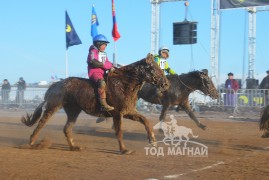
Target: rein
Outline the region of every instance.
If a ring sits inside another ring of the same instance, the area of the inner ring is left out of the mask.
[[[178,74],[178,78],[183,85],[192,91],[196,91],[196,89],[194,89],[185,84],[179,77],[179,76]],[[198,91],[196,92],[202,95],[206,96],[206,94],[202,93],[201,93]],[[202,77],[202,82],[204,88],[205,86],[204,81]],[[209,92],[211,92],[210,90]]]
[[[179,77],[179,76],[178,74],[178,78],[183,85],[192,91],[194,91],[196,90],[192,88],[185,84]]]

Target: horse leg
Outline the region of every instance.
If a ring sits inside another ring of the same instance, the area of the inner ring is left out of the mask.
[[[132,151],[127,150],[123,142],[123,138],[122,125],[122,115],[114,115],[113,118],[113,124],[116,136],[117,136],[118,141],[121,154],[131,154],[134,152]]]
[[[185,103],[185,104],[180,105],[192,120],[194,120],[194,121],[198,127],[204,130],[206,129],[206,126],[201,123],[196,117],[188,104],[189,103]]]
[[[69,146],[71,151],[77,151],[81,150],[81,147],[77,146],[74,145],[72,131],[74,125],[77,119],[77,118],[81,111],[81,109],[77,107],[69,107],[65,106],[64,109],[67,115],[67,121],[65,125],[64,130],[63,130]]]
[[[41,119],[40,120],[37,126],[34,130],[31,136],[30,137],[30,146],[33,146],[35,142],[38,137],[38,135],[41,130],[49,119],[58,109],[58,107],[53,107],[55,108],[47,108],[44,112]]]
[[[154,133],[153,132],[150,126],[149,127],[149,122],[143,115],[135,113],[136,114],[130,114],[124,115],[124,118],[130,119],[136,121],[137,121],[143,124],[144,125],[147,132],[148,137],[149,141],[149,142],[152,146],[156,146],[157,144]]]
[[[163,105],[160,117],[159,118],[160,121],[165,121],[165,119],[167,112],[169,106],[167,105]]]

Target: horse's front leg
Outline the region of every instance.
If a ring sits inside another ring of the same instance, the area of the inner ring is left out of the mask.
[[[117,136],[118,141],[121,154],[131,154],[134,152],[132,151],[127,150],[123,142],[123,138],[122,125],[122,115],[114,115],[113,118],[113,124],[116,136]]]
[[[190,107],[188,103],[189,102],[179,105],[179,107],[180,105],[189,116],[193,121],[194,119],[194,121],[198,127],[204,130],[207,128],[207,127],[200,122],[196,117]]]
[[[124,118],[130,119],[136,121],[137,121],[143,124],[144,125],[147,132],[148,137],[149,141],[149,142],[152,146],[156,146],[157,144],[154,133],[152,130],[152,129],[149,125],[149,121],[142,115],[137,113],[134,113],[130,114],[124,115]]]
[[[159,118],[160,121],[165,121],[165,119],[167,112],[169,106],[167,105],[163,105],[160,117]]]

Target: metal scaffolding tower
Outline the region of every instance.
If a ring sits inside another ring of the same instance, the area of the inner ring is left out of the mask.
[[[157,54],[158,52],[159,46],[160,32],[159,34],[160,24],[160,4],[164,2],[170,2],[183,1],[187,1],[185,0],[150,0],[151,4],[152,4],[152,8],[151,27],[151,53],[153,54]]]
[[[220,74],[219,73],[219,35],[220,19],[219,0],[212,0],[211,3],[211,46],[210,65],[210,75],[214,84],[217,86],[220,84],[219,81]]]
[[[256,13],[259,12],[265,11],[269,11],[269,7],[267,6],[263,6],[265,7],[252,7],[245,9],[248,11],[249,15],[249,25],[248,42],[248,77],[246,78],[253,79],[254,79],[255,69],[256,48]]]
[[[220,0],[211,0],[211,41],[210,64],[210,74],[215,85],[218,86],[220,85],[220,75],[219,71],[220,67],[219,59],[220,35],[220,18],[221,12],[219,8]],[[256,12],[263,11],[269,11],[269,6],[265,7],[257,7],[245,8],[249,12],[248,25],[249,25],[248,30],[248,74],[247,78],[254,79],[255,62],[256,52]],[[186,0],[150,0],[152,6],[151,39],[151,54],[158,54],[160,34],[159,32],[160,26],[160,4],[165,2],[188,1]],[[243,78],[242,81],[246,81]]]
[[[254,66],[256,54],[256,7],[251,7],[253,8],[248,8],[249,16],[249,20],[248,18],[249,23],[248,40],[248,77],[246,78],[250,79],[254,79],[254,71],[255,67]]]
[[[219,52],[220,40],[219,42],[220,36],[219,30],[220,24],[220,18],[221,12],[219,8],[220,6],[219,7],[220,0],[211,0],[211,55],[210,59],[211,69],[211,76],[213,81],[216,86],[220,85],[219,80],[220,75],[219,72]],[[254,79],[255,69],[256,47],[256,12],[264,11],[268,11],[269,7],[268,6],[266,7],[253,7],[245,8],[248,12],[249,13],[248,20],[248,74],[247,79]],[[245,82],[245,78],[244,80],[245,75],[243,73],[243,77],[242,82]]]

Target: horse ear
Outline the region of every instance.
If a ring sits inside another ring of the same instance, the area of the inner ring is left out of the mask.
[[[154,61],[153,55],[150,53],[148,53],[146,59],[146,63],[149,64],[153,62],[151,61]]]

